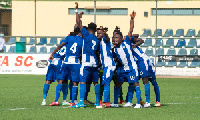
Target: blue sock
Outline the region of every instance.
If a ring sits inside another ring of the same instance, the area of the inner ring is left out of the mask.
[[[99,104],[100,104],[100,84],[96,84],[94,87],[96,96],[96,103]]]
[[[110,85],[108,86],[104,86],[104,102],[110,102]]]
[[[60,96],[60,92],[62,89],[62,84],[57,84],[56,89],[56,97],[55,102],[57,102]]]
[[[46,84],[45,82],[43,90],[43,99],[46,99],[47,95],[50,85],[51,84]]]
[[[77,96],[78,86],[73,86],[72,89],[72,99],[71,103],[74,103],[75,98],[77,98]]]
[[[140,100],[141,96],[140,86],[137,86],[135,87],[136,91],[137,104],[140,104]]]
[[[73,100],[77,100],[78,92],[78,91],[77,89],[75,99]]]
[[[67,100],[66,99],[68,92],[68,84],[63,84],[62,87],[63,96],[63,100]]]
[[[129,85],[128,90],[128,98],[127,96],[128,100],[127,98],[128,102],[132,103],[133,96],[134,90],[134,85]]]
[[[154,89],[156,96],[156,101],[160,102],[160,92],[159,87],[156,81],[157,80],[155,80],[151,81],[151,82],[154,87]]]
[[[80,104],[84,104],[84,98],[86,91],[86,84],[80,84]]]
[[[87,100],[88,94],[90,92],[90,88],[91,84],[86,84],[86,91],[85,95],[84,100]]]
[[[120,93],[120,87],[118,87],[114,86],[114,104],[118,104],[118,97]]]
[[[149,83],[144,85],[145,90],[146,102],[150,103],[150,84]]]
[[[70,94],[70,100],[72,100],[72,89],[73,85],[72,82],[69,82],[69,86]]]

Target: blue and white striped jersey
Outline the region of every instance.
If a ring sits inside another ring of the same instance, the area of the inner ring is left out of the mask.
[[[139,48],[141,47],[136,46],[138,47],[134,48],[131,47],[133,52],[133,55],[136,61],[139,60],[140,60],[147,57],[147,55]],[[133,37],[132,35],[131,46],[135,44],[136,44],[134,41],[134,35]]]
[[[64,63],[67,64],[80,64],[80,58],[82,53],[82,49],[83,41],[82,37],[78,36],[67,36],[64,41],[66,44],[65,43],[66,50]]]
[[[136,61],[135,60],[133,56],[132,49],[130,45],[131,43],[130,38],[127,36],[124,41],[119,47],[115,48],[114,49],[114,53],[122,64],[123,66],[123,71],[126,72],[131,71],[135,69],[137,69]]]
[[[82,65],[85,66],[97,67],[98,65],[97,54],[96,54],[99,49],[100,42],[95,35],[89,33],[88,30],[87,30],[83,27],[81,31],[83,35],[84,40],[83,40],[82,61]]]
[[[115,64],[113,57],[113,53],[112,52],[110,40],[106,41],[105,38],[106,37],[102,38],[101,42],[100,43],[100,55],[101,61],[103,68],[108,67],[114,67],[114,69],[116,65]]]

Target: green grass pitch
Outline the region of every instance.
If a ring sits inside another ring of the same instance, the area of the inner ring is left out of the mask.
[[[155,102],[155,96],[154,91],[151,85],[151,98],[152,108],[143,108],[139,109],[129,108],[114,108],[96,109],[95,107],[91,106],[81,109],[72,108],[60,106],[41,106],[42,98],[43,85],[45,81],[45,75],[0,75],[0,119],[3,120],[44,120],[49,119],[86,120],[94,119],[109,120],[129,120],[136,119],[140,120],[145,119],[157,119],[161,120],[166,119],[166,120],[170,119],[187,120],[196,119],[200,119],[200,80],[198,79],[178,78],[180,79],[166,78],[158,78],[157,81],[160,87],[161,99],[162,107],[152,107]],[[55,90],[57,82],[52,83],[47,97],[47,104],[50,104],[54,100],[55,96]],[[95,103],[94,88],[92,84],[91,91],[89,94],[88,99]],[[145,99],[144,92],[144,88],[141,80],[140,83],[143,101]],[[127,91],[128,84],[124,82],[123,86],[124,98]],[[111,102],[113,102],[113,82],[111,82]],[[136,98],[134,93],[133,103],[136,103]],[[62,92],[59,100],[60,104],[62,101]],[[69,93],[67,99],[69,102]]]

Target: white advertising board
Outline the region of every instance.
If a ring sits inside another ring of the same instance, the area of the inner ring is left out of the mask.
[[[0,54],[0,74],[46,74],[48,67],[49,64],[48,59],[50,55],[51,54]]]

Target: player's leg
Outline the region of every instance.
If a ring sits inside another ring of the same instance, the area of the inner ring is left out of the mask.
[[[135,88],[133,83],[130,83],[128,87],[127,97],[127,101],[126,104],[123,105],[123,107],[132,107],[133,104],[132,103],[133,96],[135,89],[134,91]]]
[[[102,99],[103,95],[104,87],[102,84],[103,71],[101,69],[99,72],[100,86],[100,104],[102,104]]]
[[[99,75],[98,72],[98,67],[92,67],[90,72],[94,72],[92,74],[92,81],[94,85],[94,87],[96,98],[95,106],[97,107],[100,106],[100,84],[98,84]]]
[[[87,104],[95,104],[93,103],[87,99],[88,97],[88,95],[90,91],[91,85],[92,83],[91,82],[87,82],[86,85],[86,91],[84,99],[84,103]]]
[[[114,104],[111,104],[111,107],[119,107],[118,103],[118,99],[120,92],[120,88],[123,83],[123,82],[118,81],[115,83],[114,90]]]
[[[41,105],[45,106],[46,104],[46,99],[48,91],[50,87],[50,85],[52,82],[53,81],[54,82],[56,78],[55,75],[56,77],[55,70],[55,66],[52,64],[51,63],[48,67],[47,74],[46,75],[46,79],[43,90],[43,101]]]
[[[66,101],[67,96],[68,92],[68,78],[67,78],[63,81],[62,85],[63,99],[62,105],[70,105],[70,103]]]
[[[71,80],[72,79],[69,79],[70,81],[68,85],[70,93],[70,103],[72,99],[72,92],[73,84]]]

